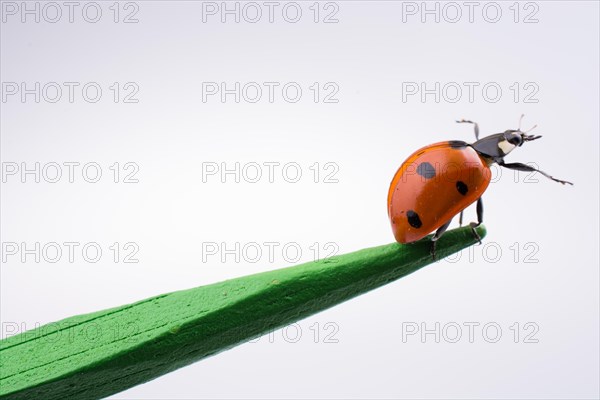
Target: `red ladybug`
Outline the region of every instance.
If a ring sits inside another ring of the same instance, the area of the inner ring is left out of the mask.
[[[477,123],[463,119],[457,123],[469,123],[474,125],[476,141],[471,144],[461,141],[448,141],[436,143],[417,150],[400,166],[391,183],[388,194],[388,213],[396,241],[400,243],[410,243],[421,239],[436,230],[432,238],[432,254],[435,259],[435,244],[448,227],[453,217],[460,213],[460,223],[462,224],[462,211],[477,200],[477,222],[470,224],[475,236],[480,239],[474,228],[481,224],[483,219],[483,206],[481,196],[489,185],[491,177],[490,165],[496,163],[502,167],[522,171],[535,171],[559,183],[572,185],[572,183],[554,178],[546,173],[522,163],[504,163],[504,157],[517,147],[541,137],[529,135],[521,130],[508,130],[479,139],[479,128]]]

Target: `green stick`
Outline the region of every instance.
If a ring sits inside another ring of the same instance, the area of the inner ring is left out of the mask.
[[[405,276],[432,262],[429,242],[424,240],[410,245],[390,244],[281,269],[233,279],[205,286],[161,295],[132,304],[93,313],[71,317],[0,341],[0,399],[97,399],[122,391],[306,317]],[[469,226],[446,233],[438,242],[437,255],[442,258],[476,243]],[[485,234],[485,228],[481,225],[477,230],[482,238]]]

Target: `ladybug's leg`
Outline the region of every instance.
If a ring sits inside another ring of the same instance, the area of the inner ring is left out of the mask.
[[[573,185],[573,183],[557,179],[546,173],[528,165],[521,163],[506,163],[501,159],[497,160],[499,165],[506,168],[520,171],[531,172],[537,172],[554,181],[563,184],[568,184]]]
[[[475,227],[479,226],[483,221],[483,204],[481,196],[477,201],[476,210],[478,223],[473,225]]]
[[[462,119],[462,120],[458,121],[460,120],[455,121],[458,123],[469,123],[474,125],[474,131],[476,139],[477,140],[479,140],[479,127],[477,123],[469,120]]]
[[[459,226],[462,227],[463,220],[463,216],[464,210],[460,212],[459,219]]]
[[[477,201],[476,209],[478,222],[476,223],[473,222],[469,224],[471,228],[474,236],[479,242],[480,245],[481,243],[481,238],[480,236],[475,229],[477,227],[483,222],[483,204],[481,196]]]
[[[431,254],[433,259],[435,260],[436,258],[436,244],[438,239],[442,236],[449,226],[452,220],[451,218],[449,221],[440,227],[438,229],[435,233],[431,239]]]

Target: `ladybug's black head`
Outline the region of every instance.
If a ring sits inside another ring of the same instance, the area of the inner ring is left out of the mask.
[[[537,135],[538,136],[529,135],[525,132],[523,132],[519,129],[515,130],[507,130],[501,134],[502,136],[498,138],[498,146],[503,150],[505,150],[505,154],[507,154],[515,148],[523,145],[523,143],[541,138],[543,136]],[[535,128],[535,126],[529,130]]]
[[[494,159],[504,157],[517,147],[521,146],[526,142],[535,140],[541,138],[541,136],[530,135],[526,134],[537,126],[535,126],[524,132],[520,130],[520,121],[519,123],[519,128],[515,130],[507,130],[503,132],[485,137],[472,144],[472,147],[481,154]]]

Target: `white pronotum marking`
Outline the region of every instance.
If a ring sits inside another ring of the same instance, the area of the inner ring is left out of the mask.
[[[498,146],[502,151],[505,155],[511,152],[516,146],[505,140],[498,142]]]

